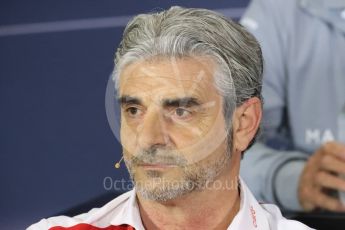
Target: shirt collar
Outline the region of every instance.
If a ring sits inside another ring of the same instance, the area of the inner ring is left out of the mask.
[[[142,230],[146,229],[143,226],[140,215],[139,208],[136,196],[136,192],[134,188],[133,190],[132,190],[128,192],[129,196],[129,197],[125,204],[121,210],[117,215],[115,215],[111,222],[111,224],[116,226],[118,225],[127,224],[133,227],[137,230]]]
[[[247,186],[244,181],[240,177],[240,185],[241,191],[240,195],[241,199],[240,204],[240,208],[239,212],[238,212],[230,225],[227,230],[233,230],[244,229],[248,230],[259,229],[269,229],[269,224],[262,207],[260,205],[254,197]]]
[[[241,193],[240,198],[240,209],[230,225],[227,230],[233,230],[244,229],[248,230],[257,229],[269,229],[269,225],[267,219],[263,210],[259,203],[256,200],[242,179],[240,179],[240,189]],[[127,224],[132,226],[137,230],[141,230],[145,229],[143,226],[136,197],[136,193],[135,189],[128,192],[128,199],[118,214],[113,217],[111,224],[116,226],[118,225]]]

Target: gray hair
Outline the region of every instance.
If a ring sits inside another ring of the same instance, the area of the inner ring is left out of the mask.
[[[117,89],[121,70],[126,66],[136,61],[151,59],[157,57],[182,58],[183,57],[204,56],[209,57],[217,63],[217,70],[215,76],[215,86],[224,99],[223,111],[225,120],[230,134],[231,130],[231,122],[234,109],[250,98],[257,97],[262,100],[261,90],[262,86],[263,60],[260,46],[254,37],[240,25],[211,10],[202,9],[184,8],[175,6],[165,11],[149,14],[141,14],[137,16],[129,22],[125,29],[122,40],[116,52],[115,67],[113,78]],[[254,144],[254,138],[251,144]]]

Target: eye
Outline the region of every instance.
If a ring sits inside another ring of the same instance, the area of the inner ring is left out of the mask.
[[[173,115],[172,113],[173,118],[181,120],[187,120],[191,118],[192,114],[192,112],[191,112],[186,109],[180,107],[175,109]]]
[[[139,108],[135,107],[130,107],[125,110],[125,111],[128,115],[129,117],[134,118],[140,117],[142,115],[142,111]]]

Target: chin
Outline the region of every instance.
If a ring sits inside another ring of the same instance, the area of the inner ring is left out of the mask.
[[[164,202],[172,200],[180,197],[193,191],[195,189],[194,188],[193,184],[187,181],[181,181],[177,182],[171,182],[171,184],[169,184],[169,182],[162,183],[158,183],[151,187],[145,186],[141,186],[140,184],[136,183],[135,182],[136,191],[145,199],[160,202]]]

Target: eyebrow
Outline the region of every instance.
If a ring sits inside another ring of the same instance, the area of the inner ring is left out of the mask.
[[[201,104],[198,99],[197,99],[193,97],[185,97],[181,98],[165,99],[164,99],[162,103],[163,107],[185,107],[200,106]],[[128,104],[142,105],[142,101],[138,98],[126,95],[119,97],[117,100],[120,105],[130,105]]]
[[[165,99],[164,99],[162,104],[163,104],[164,107],[188,107],[197,106],[201,105],[201,104],[198,99],[197,99],[193,97],[183,97],[183,98]]]
[[[118,103],[122,106],[123,105],[134,104],[138,105],[142,105],[142,101],[138,98],[126,95],[122,96],[117,99]]]

